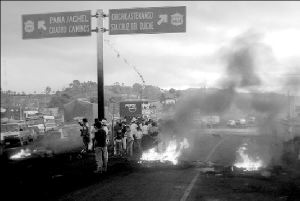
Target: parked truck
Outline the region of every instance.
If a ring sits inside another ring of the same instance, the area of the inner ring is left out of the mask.
[[[121,101],[119,107],[120,105],[120,116],[121,118],[125,118],[128,121],[132,119],[133,117],[138,118],[147,118],[156,119],[157,117],[157,113],[158,107],[155,102],[152,102],[146,99],[137,99],[133,100],[129,100]]]

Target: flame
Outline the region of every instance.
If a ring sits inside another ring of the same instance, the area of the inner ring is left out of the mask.
[[[246,152],[247,148],[246,149],[247,144],[245,143],[238,149],[237,153],[239,154],[240,160],[233,165],[236,167],[245,169],[245,171],[256,171],[263,167],[264,165],[262,160],[257,156],[255,159],[249,156]]]
[[[19,152],[9,158],[13,159],[17,159],[24,158],[31,155],[31,153],[29,149],[23,150],[25,149],[21,149],[20,152]]]
[[[183,149],[187,149],[189,146],[189,144],[186,138],[184,138],[184,140],[178,143],[176,139],[169,142],[167,147],[166,147],[165,151],[161,152],[158,152],[155,147],[142,154],[141,161],[155,161],[166,162],[170,162],[174,165],[176,165],[178,162],[178,158],[182,153]]]

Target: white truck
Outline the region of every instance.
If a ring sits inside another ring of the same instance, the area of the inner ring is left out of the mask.
[[[214,127],[220,124],[220,117],[215,115],[216,116],[206,116],[202,117],[202,120],[205,125],[210,128],[213,127]]]
[[[45,132],[57,130],[58,128],[58,126],[56,122],[55,121],[55,117],[53,116],[45,116],[47,115],[43,116],[45,131]]]

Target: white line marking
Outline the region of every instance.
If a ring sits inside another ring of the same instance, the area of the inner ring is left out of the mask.
[[[224,137],[223,139],[218,142],[213,148],[207,156],[205,161],[208,162],[211,157],[215,152],[216,150],[221,144],[225,139]]]
[[[198,172],[191,182],[188,187],[185,191],[181,199],[179,200],[182,201],[186,201],[195,184],[195,183],[197,180],[200,174],[200,172]]]

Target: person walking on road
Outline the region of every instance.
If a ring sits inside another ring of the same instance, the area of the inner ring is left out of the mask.
[[[96,169],[95,173],[102,173],[103,171],[106,172],[107,170],[108,157],[107,144],[107,139],[106,141],[107,136],[105,131],[103,128],[103,127],[100,122],[96,124],[96,129],[94,143],[95,141],[94,147],[95,145],[95,158],[97,166],[97,171]]]

